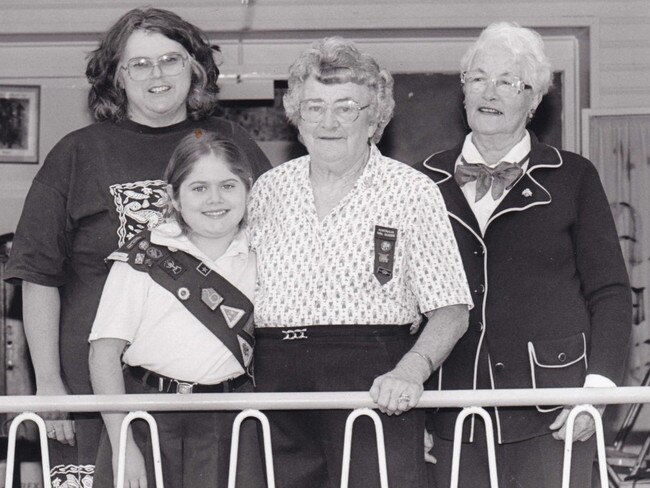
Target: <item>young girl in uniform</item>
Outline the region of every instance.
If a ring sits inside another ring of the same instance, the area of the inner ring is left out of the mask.
[[[89,365],[95,394],[227,392],[240,389],[247,381],[253,343],[252,305],[256,276],[254,254],[250,253],[246,231],[242,228],[245,221],[247,197],[252,183],[253,171],[243,152],[231,142],[219,139],[214,133],[197,130],[182,139],[172,156],[165,173],[169,201],[167,221],[151,231],[144,231],[108,258],[112,264],[89,339],[91,343]],[[171,488],[226,487],[232,423],[235,412],[154,412],[159,432],[164,484]],[[125,486],[134,488],[154,487],[155,483],[148,425],[142,421],[134,421],[127,436]],[[125,413],[102,413],[112,451],[112,472],[116,480],[120,429]],[[113,487],[108,466],[102,470],[98,459],[98,472],[107,473],[104,479],[96,477],[95,486]]]

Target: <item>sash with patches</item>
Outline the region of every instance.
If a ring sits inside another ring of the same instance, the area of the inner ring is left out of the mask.
[[[191,313],[227,347],[248,373],[252,357],[254,343],[253,304],[240,290],[197,258],[183,251],[170,249],[150,242],[150,231],[143,231],[138,235],[121,248],[110,255],[107,260],[127,262],[134,270],[148,273],[154,281],[177,297],[187,310]]]

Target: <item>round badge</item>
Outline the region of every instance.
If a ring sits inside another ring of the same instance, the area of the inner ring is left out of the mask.
[[[386,252],[390,251],[392,246],[390,242],[388,241],[382,241],[380,245],[381,250],[385,252]]]
[[[184,301],[190,298],[190,293],[189,289],[185,287],[182,287],[177,290],[177,295],[179,299]]]

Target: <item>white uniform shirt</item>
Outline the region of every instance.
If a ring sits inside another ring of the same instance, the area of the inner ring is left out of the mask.
[[[215,384],[243,374],[244,370],[228,348],[193,315],[189,312],[176,296],[155,282],[147,273],[134,270],[128,263],[114,262],[104,288],[89,340],[93,341],[102,338],[117,338],[130,343],[123,356],[123,361],[130,366],[140,366],[166,376],[185,381],[203,384]],[[253,302],[256,276],[255,255],[249,252],[248,238],[245,231],[239,233],[224,254],[215,261],[207,257],[184,236],[178,236],[179,229],[176,224],[165,224],[152,231],[151,242],[184,251],[196,257],[235,286]]]
[[[256,292],[255,322],[257,327],[281,327],[338,324],[403,324],[415,321],[420,313],[455,304],[472,304],[461,260],[442,197],[437,187],[429,178],[404,164],[385,157],[373,145],[367,166],[349,194],[321,221],[317,217],[309,175],[310,157],[306,156],[287,162],[261,176],[250,194],[249,214],[253,249],[257,252],[259,285]],[[397,230],[392,279],[382,286],[374,275],[376,225]]]

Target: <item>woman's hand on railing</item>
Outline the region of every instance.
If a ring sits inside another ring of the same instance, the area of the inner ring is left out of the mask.
[[[596,426],[593,418],[588,412],[581,412],[575,417],[573,436],[573,441],[579,441],[583,442],[588,440],[596,431]],[[566,440],[566,423],[573,406],[564,407],[549,428],[556,431],[551,435],[558,440]],[[602,417],[605,408],[605,405],[594,405]]]
[[[128,436],[126,444],[126,459],[124,483],[124,488],[147,488],[147,478],[144,458],[140,450],[131,436]],[[112,459],[114,482],[114,486],[117,486],[119,453],[118,449],[113,449]]]
[[[417,357],[411,358],[410,355],[405,355],[395,368],[389,372],[376,378],[370,390],[370,395],[381,411],[389,415],[399,415],[416,406],[423,392],[423,383],[428,375],[428,371],[424,373]]]
[[[51,439],[67,445],[74,446],[76,442],[75,437],[75,428],[74,421],[70,420],[67,412],[43,412],[39,414],[45,420],[47,436]],[[67,392],[63,384],[52,383],[42,387],[37,390],[37,395],[41,396],[62,395],[67,395]]]

